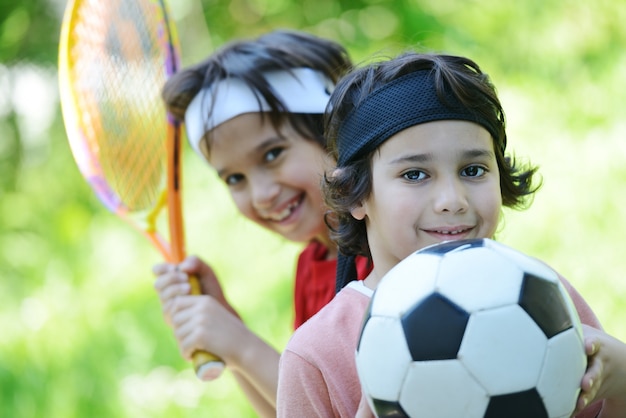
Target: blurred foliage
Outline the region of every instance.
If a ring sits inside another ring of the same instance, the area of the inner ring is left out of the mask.
[[[102,207],[78,172],[69,150],[60,114],[56,84],[57,42],[64,2],[60,0],[27,0],[0,3],[0,342],[0,417],[131,417],[254,416],[228,374],[215,383],[200,383],[179,355],[173,337],[162,319],[149,268],[160,258],[144,239]],[[499,239],[548,262],[572,281],[590,303],[610,333],[626,340],[626,283],[620,275],[626,269],[622,241],[626,231],[623,215],[626,199],[621,191],[626,183],[626,125],[624,118],[626,59],[626,4],[620,0],[528,0],[519,2],[438,0],[178,0],[169,2],[180,32],[184,64],[194,63],[230,39],[253,36],[275,28],[301,29],[345,43],[357,63],[375,55],[392,55],[408,47],[468,55],[493,77],[508,115],[510,151],[540,165],[545,184],[526,213],[507,212]],[[249,326],[280,350],[290,336],[292,273],[298,246],[279,240],[236,216],[229,198],[210,170],[187,150],[185,157],[185,207],[189,252],[196,253],[213,263],[232,301]]]

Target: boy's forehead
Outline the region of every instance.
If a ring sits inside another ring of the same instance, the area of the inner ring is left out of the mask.
[[[279,147],[283,148],[302,145],[306,145],[311,148],[308,152],[313,152],[319,149],[320,154],[325,152],[320,144],[303,137],[293,126],[287,117],[276,128],[265,113],[246,113],[221,124],[208,133],[206,140],[201,142],[201,150],[206,160],[219,172],[223,167],[232,165],[238,160],[262,159],[264,155],[273,148]]]
[[[483,127],[475,123],[461,120],[441,120],[415,125],[405,129],[393,135],[380,146],[374,154],[374,158],[384,159],[394,162],[427,162],[443,157],[450,159],[460,158],[487,157],[495,159],[494,144],[490,133]]]

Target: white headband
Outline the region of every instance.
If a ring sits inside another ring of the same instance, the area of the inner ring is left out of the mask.
[[[271,110],[265,99],[241,80],[237,78],[226,78],[209,87],[200,90],[190,103],[185,113],[185,125],[188,139],[192,147],[199,155],[203,156],[200,147],[200,143],[206,132],[239,115],[247,113],[265,112]],[[334,83],[322,73],[308,68],[299,68],[288,71],[278,71],[264,72],[263,75],[276,96],[290,113],[324,114]]]

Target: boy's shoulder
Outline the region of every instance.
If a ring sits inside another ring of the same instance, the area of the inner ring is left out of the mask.
[[[360,282],[355,281],[344,288],[325,306],[296,330],[287,344],[286,351],[291,351],[303,357],[317,357],[325,352],[332,352],[337,345],[348,343],[354,348],[365,312],[371,298],[371,291]]]

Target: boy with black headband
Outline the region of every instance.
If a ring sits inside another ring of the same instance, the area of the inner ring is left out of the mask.
[[[192,148],[214,168],[227,187],[239,211],[252,221],[293,241],[307,243],[298,260],[295,284],[295,328],[329,302],[335,294],[336,246],[330,239],[324,220],[325,207],[320,189],[320,182],[328,165],[335,165],[328,157],[323,134],[323,114],[335,82],[351,65],[346,50],[337,43],[300,32],[275,31],[251,40],[239,40],[226,45],[202,62],[177,73],[165,85],[163,96],[168,108],[178,120],[183,121]],[[165,318],[173,327],[181,352],[188,359],[195,350],[204,350],[221,356],[260,416],[275,416],[275,406],[279,353],[248,329],[225,298],[220,285],[211,268],[196,257],[190,257],[179,265],[164,263],[154,267],[155,285],[162,303]],[[201,280],[204,296],[189,296],[188,273],[197,276]],[[359,262],[362,278],[368,274],[367,260],[363,257]],[[256,278],[250,278],[250,287],[263,286]]]
[[[361,68],[341,79],[331,97],[326,132],[332,154],[338,162],[336,169],[327,176],[323,189],[331,214],[327,220],[341,253],[338,271],[338,294],[328,305],[295,332],[281,358],[279,373],[278,417],[305,416],[373,416],[362,397],[354,360],[354,354],[363,317],[373,291],[384,274],[405,257],[426,246],[449,240],[473,238],[493,238],[499,224],[502,206],[522,209],[537,188],[532,185],[536,167],[521,165],[507,154],[504,113],[494,88],[488,78],[472,60],[444,55],[407,53],[394,59]],[[604,333],[589,306],[568,282],[563,279],[585,327],[590,362],[582,384],[578,410],[584,410],[580,416],[591,417],[600,412],[612,417],[626,402],[626,345]],[[354,256],[365,256],[373,261],[374,269],[363,282],[354,281]],[[590,403],[603,398],[612,398],[603,402]]]

